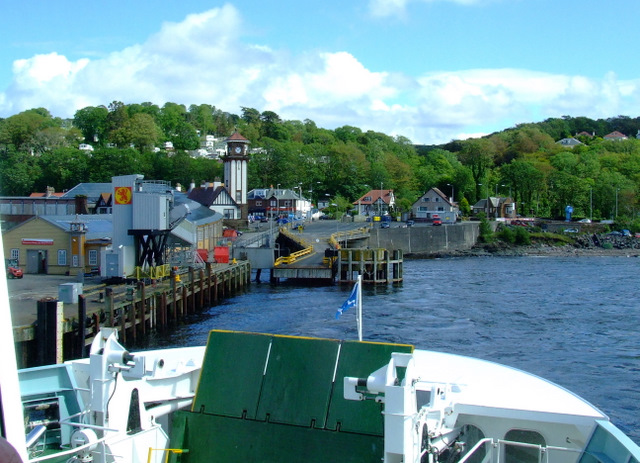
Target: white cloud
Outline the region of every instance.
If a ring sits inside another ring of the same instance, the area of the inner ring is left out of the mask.
[[[406,12],[407,5],[410,3],[424,3],[447,2],[463,5],[473,5],[495,0],[369,0],[369,11],[372,16],[381,18],[385,17],[394,16],[404,17]]]
[[[187,105],[206,103],[237,114],[242,106],[274,111],[283,119],[314,120],[319,127],[331,128],[346,125],[407,137],[417,143],[440,143],[471,134],[492,132],[519,123],[566,115],[598,117],[635,113],[640,102],[640,80],[620,81],[613,72],[600,79],[513,69],[476,69],[453,72],[432,72],[415,77],[393,72],[376,72],[366,68],[356,57],[346,52],[309,52],[293,57],[285,50],[273,50],[261,44],[245,44],[239,36],[243,21],[231,5],[190,16],[180,23],[167,23],[144,43],[136,44],[100,59],[71,61],[59,54],[38,55],[14,62],[14,80],[5,92],[0,92],[0,116],[8,116],[33,107],[47,107],[55,116],[72,117],[76,110],[91,105],[108,105],[113,99],[129,103],[153,102],[161,106],[168,101]]]

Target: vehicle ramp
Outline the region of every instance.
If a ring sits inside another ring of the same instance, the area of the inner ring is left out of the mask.
[[[382,405],[374,401],[356,402],[343,399],[343,377],[365,377],[389,362],[392,352],[412,353],[413,345],[391,344],[297,337],[214,330],[210,333],[199,385],[191,411],[178,412],[174,417],[170,448],[189,449],[186,453],[171,456],[171,461],[190,462],[214,461],[219,462],[256,461],[265,462],[301,461],[308,462],[380,462],[384,454]]]

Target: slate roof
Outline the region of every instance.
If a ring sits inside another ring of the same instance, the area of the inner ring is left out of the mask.
[[[70,197],[72,198],[76,196],[81,195],[87,196],[88,202],[94,202],[98,200],[103,193],[111,194],[112,189],[112,185],[109,181],[109,183],[81,183],[72,188],[64,193],[62,197]]]
[[[215,188],[205,187],[197,187],[192,189],[188,194],[188,198],[201,204],[207,207],[213,205],[217,198],[226,191],[225,187],[219,186]],[[228,202],[224,204],[228,204],[233,205],[237,207],[237,204],[230,195],[227,194]]]
[[[70,223],[75,222],[82,222],[86,224],[87,231],[85,236],[87,240],[106,239],[111,240],[113,233],[112,214],[99,214],[77,215],[54,215],[40,216],[40,218],[65,231],[70,231]]]

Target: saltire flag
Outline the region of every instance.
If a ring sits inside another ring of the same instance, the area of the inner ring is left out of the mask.
[[[359,282],[356,282],[348,298],[337,311],[335,317],[337,319],[339,319],[342,313],[350,308],[353,308],[357,306],[358,288]]]

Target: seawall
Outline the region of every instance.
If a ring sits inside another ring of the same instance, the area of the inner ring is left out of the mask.
[[[438,252],[469,249],[476,244],[479,233],[479,222],[463,222],[452,225],[434,226],[424,226],[420,225],[404,228],[389,228],[385,229],[375,228],[371,229],[370,237],[366,245],[372,248],[401,249],[405,254],[426,253],[434,253]]]

